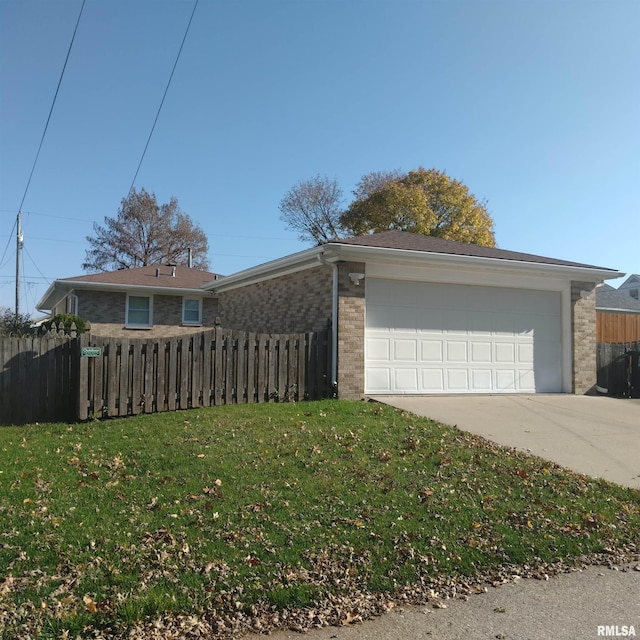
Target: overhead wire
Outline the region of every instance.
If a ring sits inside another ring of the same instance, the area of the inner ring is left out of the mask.
[[[139,172],[153,134],[173,77],[175,71],[184,45],[194,16],[198,4],[198,0],[195,0],[194,6],[188,23],[179,49],[161,101],[158,109],[150,132],[141,157],[136,170],[130,187],[128,192],[130,195],[133,189]]]
[[[21,211],[29,189],[31,182],[38,160],[43,144],[61,84],[73,45],[83,11],[86,0],[82,0],[82,4],[67,53],[63,67],[49,112],[44,129],[36,155],[18,211]]]

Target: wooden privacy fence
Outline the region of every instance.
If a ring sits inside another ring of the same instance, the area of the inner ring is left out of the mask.
[[[123,416],[225,404],[314,399],[326,397],[330,392],[327,372],[329,332],[268,335],[215,328],[201,333],[164,339],[117,339],[80,337],[80,355],[77,416],[81,421],[89,417]]]
[[[629,395],[630,391],[629,385],[630,377],[630,358],[626,355],[627,351],[636,351],[640,350],[640,341],[635,342],[623,343],[597,343],[597,383],[600,388],[607,389],[609,395],[620,396],[624,396]]]
[[[86,333],[76,338],[55,331],[40,337],[0,339],[0,424],[18,424],[49,421],[72,421],[92,417],[122,416],[234,403],[273,402],[323,398],[331,394],[328,372],[329,332],[274,335],[250,333],[216,328],[201,333],[165,339],[113,339],[93,337]]]
[[[18,424],[42,421],[65,421],[74,420],[76,416],[77,400],[76,394],[79,364],[78,339],[54,331],[40,337],[6,338],[0,339],[0,423],[11,423]]]
[[[598,311],[596,315],[596,340],[600,343],[624,343],[640,341],[640,313],[615,313]]]

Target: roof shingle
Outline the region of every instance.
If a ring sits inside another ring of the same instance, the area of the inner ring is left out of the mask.
[[[598,269],[613,270],[595,266],[524,253],[517,252],[454,241],[421,234],[393,230],[378,233],[333,241],[328,244],[342,244],[415,251],[465,256],[480,257],[523,262]]]
[[[166,265],[149,265],[141,267],[84,275],[61,279],[61,282],[75,282],[109,284],[128,286],[162,287],[184,289],[198,289],[205,283],[222,277],[215,273],[193,269],[180,265],[174,267]]]

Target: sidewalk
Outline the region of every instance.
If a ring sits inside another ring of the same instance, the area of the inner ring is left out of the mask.
[[[615,570],[603,567],[589,567],[581,571],[552,577],[547,581],[524,579],[495,588],[491,586],[486,593],[472,596],[467,600],[446,600],[446,608],[436,609],[429,605],[398,608],[376,619],[342,627],[329,627],[313,630],[303,635],[293,632],[277,632],[268,637],[273,640],[597,640],[601,638],[640,637],[640,563],[636,562]],[[263,640],[266,636],[248,635],[244,640]]]

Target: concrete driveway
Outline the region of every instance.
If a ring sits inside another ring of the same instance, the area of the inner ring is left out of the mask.
[[[606,479],[628,487],[640,488],[640,400],[561,394],[538,394],[534,395],[448,396],[378,396],[376,400],[438,421],[484,437],[498,443],[531,453],[583,474]]]

